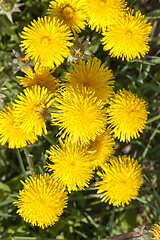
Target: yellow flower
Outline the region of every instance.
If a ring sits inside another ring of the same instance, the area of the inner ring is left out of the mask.
[[[39,86],[35,85],[30,89],[28,88],[24,89],[24,93],[20,93],[20,95],[16,96],[20,99],[19,100],[15,100],[16,104],[14,105],[15,109],[16,122],[20,122],[21,124],[21,129],[27,133],[31,132],[32,130],[37,135],[41,135],[43,130],[46,135],[47,131],[44,118],[45,117],[47,113],[47,109],[51,104],[53,100],[50,99],[53,95],[53,93],[49,92],[47,88],[42,88],[38,85]]]
[[[38,85],[42,88],[43,87],[47,88],[49,91],[54,92],[58,89],[59,85],[58,83],[58,79],[57,79],[50,73],[54,72],[52,71],[48,68],[44,68],[39,66],[39,68],[36,67],[33,72],[31,69],[28,69],[24,70],[25,75],[24,77],[18,76],[17,77],[19,80],[20,78],[20,85],[23,85],[23,87],[27,87],[31,88],[33,86]]]
[[[18,206],[18,208],[17,212],[20,216],[24,218],[24,221],[31,223],[34,226],[38,226],[43,228],[44,230],[44,226],[49,227],[47,226],[51,226],[57,221],[58,221],[59,216],[63,213],[63,208],[67,207],[66,206],[67,201],[68,197],[67,196],[67,192],[64,191],[64,187],[51,176],[47,173],[45,173],[44,176],[40,175],[33,175],[29,177],[24,181],[26,182],[21,181],[21,182],[24,186],[23,190],[19,191],[18,201],[13,203],[14,205]]]
[[[104,172],[103,173],[99,173],[97,174],[101,176],[102,180],[102,181],[98,182],[95,184],[97,189],[98,189],[97,194],[102,193],[101,197],[103,202],[104,201],[105,202],[109,201],[109,204],[113,204],[113,206],[117,206],[118,207],[122,205],[124,207],[125,202],[128,205],[131,200],[136,198],[133,197],[138,195],[138,193],[139,189],[143,182],[141,179],[142,174],[141,173],[140,166],[142,166],[138,164],[138,161],[133,158],[127,157],[125,154],[123,157],[119,156],[118,159],[114,156],[110,163],[106,164],[103,168]]]
[[[156,239],[154,240],[159,239],[160,239],[160,222],[154,224],[149,232],[150,232],[152,237],[151,238],[152,240]]]
[[[3,111],[0,111],[0,141],[3,146],[7,141],[8,143],[8,147],[11,148],[19,148],[27,146],[27,144],[33,144],[37,139],[37,138],[33,132],[34,131],[31,131],[27,133],[22,130],[20,126],[21,124],[18,123],[14,120],[16,120],[15,115],[15,110],[13,104],[14,103],[10,103],[10,106],[5,108]]]
[[[68,82],[68,85],[76,86],[77,84],[85,87],[88,88],[90,87],[96,94],[100,99],[106,102],[108,102],[108,100],[114,92],[113,91],[113,87],[114,82],[112,79],[114,78],[112,73],[110,69],[109,71],[107,66],[106,68],[104,63],[101,66],[101,60],[96,61],[98,60],[95,56],[93,59],[89,58],[86,64],[82,59],[79,59],[79,62],[73,64],[74,70],[70,70],[69,73],[65,73],[65,78]]]
[[[107,130],[99,136],[96,137],[94,141],[90,141],[90,143],[87,150],[89,151],[93,151],[93,156],[95,159],[94,164],[96,167],[99,166],[103,166],[104,162],[105,164],[109,158],[114,152],[114,151],[113,147],[115,142],[114,141],[112,137],[111,138],[110,130]]]
[[[64,24],[68,25],[71,30],[72,30],[74,34],[81,32],[81,29],[85,29],[85,25],[86,25],[85,21],[86,19],[86,15],[83,9],[83,6],[84,0],[54,0],[56,1],[51,1],[49,7],[51,7],[47,10],[47,14],[51,17],[55,17],[61,20],[62,21],[63,19],[63,24]]]
[[[124,89],[123,90],[119,90],[110,100],[110,105],[108,109],[108,123],[110,123],[114,133],[114,137],[116,137],[121,140],[119,141],[127,142],[134,138],[136,138],[140,136],[139,132],[141,132],[142,134],[144,127],[145,129],[145,124],[147,120],[148,113],[146,107],[147,109],[147,104],[144,99],[140,98],[135,94],[131,93],[131,92]]]
[[[61,180],[60,181],[63,185],[67,187],[69,192],[76,190],[77,190],[77,187],[81,189],[84,189],[84,187],[88,187],[89,182],[93,175],[93,173],[92,154],[83,149],[84,148],[80,145],[75,145],[70,142],[67,139],[64,144],[60,139],[60,142],[61,148],[58,146],[51,146],[51,147],[50,151],[47,151],[50,155],[49,159],[53,164],[48,163],[47,167],[51,172],[53,169],[53,174],[57,180]]]
[[[126,3],[125,0],[86,0],[85,3],[85,10],[88,16],[89,21],[88,21],[91,28],[92,30],[96,29],[95,30],[100,32],[102,28],[102,31],[105,31],[106,27],[115,19],[118,17],[116,16],[122,15],[122,14],[126,7]]]
[[[120,17],[118,17],[108,26],[107,31],[103,33],[104,37],[103,39],[102,37],[102,43],[104,44],[104,48],[102,48],[106,51],[110,50],[109,54],[113,57],[117,57],[117,58],[121,57],[123,61],[125,57],[127,61],[137,58],[135,57],[141,58],[141,54],[143,57],[147,52],[148,54],[149,48],[147,38],[149,38],[149,34],[151,29],[150,23],[147,23],[147,20],[144,20],[144,16],[143,14],[142,16],[140,11],[136,12],[135,16],[133,15],[134,11],[135,10],[131,10],[128,12]]]
[[[72,44],[72,43],[68,41],[72,39],[71,34],[71,33],[68,27],[58,20],[54,18],[46,17],[45,15],[44,19],[42,18],[38,18],[38,21],[34,20],[32,21],[30,26],[24,28],[22,32],[21,38],[23,38],[22,43],[20,46],[26,49],[26,54],[28,58],[34,59],[34,63],[37,61],[45,67],[55,68],[53,67],[58,66],[59,66],[69,54],[69,48]]]
[[[56,107],[55,111],[51,114],[52,120],[54,124],[56,123],[60,126],[61,132],[64,130],[64,134],[67,134],[73,142],[78,142],[82,144],[89,143],[90,140],[94,140],[96,136],[101,134],[104,130],[106,126],[106,116],[104,108],[104,103],[96,97],[95,92],[91,91],[91,89],[86,89],[86,87],[80,87],[76,86],[76,87],[69,86],[66,91],[62,91],[60,96],[54,99],[59,103],[55,103],[55,107]]]

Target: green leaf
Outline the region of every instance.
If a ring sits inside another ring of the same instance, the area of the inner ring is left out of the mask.
[[[11,190],[9,186],[4,183],[0,181],[0,189],[4,190],[5,191],[10,192]]]
[[[145,19],[152,21],[153,20],[160,18],[160,9],[156,9],[158,10],[155,10],[146,14]]]

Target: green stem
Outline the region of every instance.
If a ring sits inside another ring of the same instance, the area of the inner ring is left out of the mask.
[[[16,153],[19,163],[21,170],[23,174],[25,180],[27,177],[26,172],[24,166],[21,156],[19,149],[16,149]]]
[[[23,148],[25,154],[28,164],[29,167],[32,175],[35,175],[36,172],[35,169],[33,162],[32,157],[29,152],[28,149],[28,147],[24,147],[26,148]]]
[[[157,133],[160,126],[160,122],[157,126],[157,127],[153,132],[149,139],[148,143],[145,149],[142,154],[142,159],[146,159],[145,158],[149,150],[150,145],[152,141]]]
[[[148,124],[157,120],[160,119],[160,115],[158,115],[150,119],[148,119],[147,124]]]
[[[55,145],[56,145],[56,143],[54,139],[54,138],[49,135],[42,134],[42,135],[50,144]]]

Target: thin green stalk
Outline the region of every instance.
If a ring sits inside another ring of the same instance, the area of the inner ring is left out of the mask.
[[[56,145],[55,139],[49,135],[42,134],[42,135],[50,144],[55,145]]]
[[[16,149],[16,153],[19,163],[21,170],[23,174],[25,180],[27,177],[26,172],[24,166],[21,156],[19,149]]]
[[[157,126],[157,127],[153,132],[149,139],[148,143],[145,149],[142,154],[142,159],[146,159],[145,158],[148,152],[149,148],[150,145],[152,141],[157,133],[158,130],[160,126],[160,122]]]
[[[147,124],[148,124],[157,120],[160,119],[160,115],[158,115],[150,119],[148,119]]]
[[[28,164],[29,167],[32,175],[35,175],[36,172],[35,169],[32,158],[28,150],[28,147],[24,147],[26,148],[23,148],[25,154]]]

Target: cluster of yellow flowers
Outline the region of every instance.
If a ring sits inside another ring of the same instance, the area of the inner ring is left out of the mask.
[[[18,77],[21,85],[27,88],[17,96],[17,100],[0,112],[0,142],[4,145],[7,141],[9,148],[19,148],[24,147],[28,144],[33,144],[42,133],[47,134],[46,121],[50,118],[52,125],[59,125],[59,145],[50,147],[49,160],[45,169],[52,174],[47,173],[29,176],[23,183],[24,187],[15,203],[19,207],[18,212],[26,221],[43,228],[54,224],[62,213],[67,201],[66,187],[69,192],[89,186],[90,179],[92,178],[97,167],[101,167],[102,171],[97,173],[103,180],[96,183],[97,193],[101,193],[102,201],[107,201],[117,207],[128,203],[138,195],[138,191],[142,183],[140,165],[137,160],[127,155],[114,157],[114,137],[124,142],[139,137],[139,133],[143,132],[147,119],[147,104],[145,100],[125,89],[114,92],[114,77],[112,71],[96,58],[89,57],[86,61],[82,59],[80,53],[78,62],[74,63],[72,70],[64,73],[63,84],[52,75],[54,69],[60,65],[69,54],[73,38],[88,24],[92,30],[102,31],[104,50],[110,50],[109,54],[114,57],[130,60],[145,54],[149,49],[147,40],[151,28],[139,11],[134,15],[133,10],[128,9],[125,0],[58,0],[51,1],[46,16],[32,21],[30,26],[24,28],[21,35],[22,41],[21,45],[26,53],[26,57],[33,60],[34,70],[28,69],[24,71],[25,77]]]

